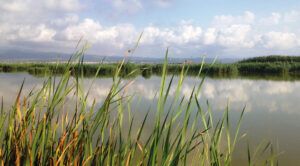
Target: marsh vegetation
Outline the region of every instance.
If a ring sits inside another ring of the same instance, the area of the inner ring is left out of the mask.
[[[212,77],[228,78],[245,77],[265,77],[281,79],[298,79],[300,75],[300,63],[299,61],[300,57],[276,56],[270,56],[266,57],[257,57],[244,60],[230,64],[214,63],[214,65],[208,64],[193,64],[195,63],[187,64],[168,64],[167,69],[168,74],[172,74],[179,75],[184,67],[184,66],[188,66],[187,74],[191,76],[197,76],[200,69],[202,70],[201,75],[206,75]],[[27,72],[32,75],[41,76],[53,74],[60,75],[64,74],[66,67],[66,63],[2,63],[0,66],[0,72]],[[83,63],[78,69],[79,65],[69,65],[69,69],[72,75],[81,72],[87,77],[93,77],[97,73],[97,77],[112,77],[115,73],[119,63],[109,63],[111,64],[101,63],[95,64],[89,64]],[[163,70],[164,64],[138,64],[127,62],[122,65],[121,73],[119,73],[121,77],[129,76],[133,77],[141,75],[148,79],[152,75],[161,75]],[[98,72],[97,71],[100,65],[101,67]]]
[[[82,52],[77,52],[66,65],[47,65],[48,76],[40,88],[34,89],[25,95],[23,89],[24,81],[21,85],[13,106],[7,109],[2,105],[0,112],[0,125],[2,129],[0,133],[0,163],[6,165],[142,165],[232,165],[233,157],[237,143],[246,136],[240,133],[240,128],[244,114],[245,108],[240,110],[239,118],[235,121],[231,119],[229,106],[224,105],[224,111],[219,118],[215,117],[207,101],[208,108],[203,107],[198,97],[201,92],[206,76],[200,78],[189,96],[181,96],[182,86],[185,79],[190,70],[196,70],[193,66],[185,65],[176,65],[168,67],[167,56],[163,65],[154,65],[151,71],[141,70],[144,75],[158,71],[162,74],[160,88],[157,92],[157,100],[153,105],[145,109],[146,114],[140,119],[131,114],[135,107],[130,101],[137,96],[131,95],[127,96],[124,92],[132,82],[122,84],[122,76],[129,77],[137,72],[135,64],[127,64],[123,61],[116,65],[94,65],[90,69],[82,63]],[[90,106],[88,97],[92,89],[82,86],[82,80],[88,72],[92,73],[95,79],[102,71],[103,66],[113,75],[113,82],[103,102],[98,103],[95,99]],[[277,153],[270,141],[259,145],[254,148],[249,146],[244,148],[248,165],[262,164],[274,166],[277,162]],[[174,75],[167,81],[167,73],[179,72],[179,80],[174,82]],[[198,69],[198,76],[206,71],[203,62]],[[170,86],[175,86],[175,98],[170,98]],[[41,67],[44,72],[43,65],[33,65],[35,69]],[[150,123],[151,128],[145,129],[145,123]],[[72,107],[65,106],[72,99]],[[24,69],[24,65],[16,66],[20,69]],[[151,114],[154,119],[149,120]],[[1,69],[8,70],[5,66]],[[60,76],[56,77],[57,72]]]

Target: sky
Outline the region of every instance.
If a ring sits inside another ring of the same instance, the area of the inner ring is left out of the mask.
[[[183,58],[198,57],[204,55],[213,57],[217,56],[222,58],[241,58],[274,54],[293,55],[300,55],[300,0],[294,0],[191,0],[0,0],[0,51],[11,50],[21,50],[45,52],[72,53],[78,42],[89,44],[88,53],[98,55],[107,56],[122,55],[129,49],[134,47],[140,35],[142,35],[139,45],[133,56],[146,57],[163,57],[165,51],[169,47],[170,56]]]

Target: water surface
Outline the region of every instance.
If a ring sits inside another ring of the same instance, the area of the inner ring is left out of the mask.
[[[229,104],[230,111],[233,118],[239,116],[244,106],[246,106],[246,112],[242,126],[241,133],[247,133],[247,138],[244,142],[249,141],[253,146],[264,140],[270,140],[274,143],[278,143],[280,151],[283,152],[279,159],[279,164],[284,165],[295,165],[295,163],[300,163],[300,158],[298,157],[300,153],[300,122],[300,81],[280,81],[241,79],[215,79],[207,78],[203,86],[199,97],[202,105],[206,105],[207,100],[210,104],[213,111],[221,114],[226,109],[226,105]],[[22,82],[25,78],[24,94],[29,93],[31,89],[40,88],[45,78],[38,78],[25,73],[0,73],[0,97],[3,97],[4,105],[7,109],[13,103]],[[157,94],[160,84],[160,77],[154,76],[148,79],[141,77],[135,78],[133,83],[125,90],[125,93],[134,94],[138,98],[132,102],[139,103],[135,113],[142,117],[145,113],[148,107],[152,105],[157,98]],[[100,104],[104,99],[108,92],[112,82],[112,78],[97,78],[93,84],[88,104],[91,105],[94,99]],[[183,85],[181,95],[187,97],[191,94],[193,87],[199,83],[201,79],[194,77],[187,77]],[[235,154],[236,162],[242,160],[246,159],[246,146],[243,142],[238,145],[237,153]],[[84,83],[87,90],[92,80],[92,79],[85,78]],[[170,90],[170,98],[175,95],[175,85]],[[174,82],[177,82],[178,78],[175,78]],[[132,80],[124,80],[125,83]]]

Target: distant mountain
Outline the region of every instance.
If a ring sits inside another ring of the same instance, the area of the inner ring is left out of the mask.
[[[71,55],[71,54],[60,53],[52,52],[36,52],[24,50],[23,51],[17,50],[0,50],[0,61],[3,62],[42,62],[63,61],[68,61]],[[91,55],[85,55],[84,57],[84,61],[87,62],[99,62],[103,60],[108,63],[118,62],[119,61],[123,60],[124,56],[111,56]],[[164,59],[163,57],[161,58],[155,58],[141,57],[134,56],[130,57],[127,57],[128,61],[135,63],[163,63]],[[202,62],[202,58],[169,58],[168,61],[170,63],[181,63],[185,62],[200,63]],[[238,61],[237,59],[224,58],[222,59],[218,59],[218,62],[223,63],[232,63]],[[205,58],[205,63],[209,63],[213,62],[214,58]]]

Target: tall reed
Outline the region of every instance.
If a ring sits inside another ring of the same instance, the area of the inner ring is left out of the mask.
[[[232,165],[233,155],[236,145],[242,136],[239,132],[245,109],[242,110],[237,124],[231,124],[229,106],[225,110],[222,118],[216,121],[211,108],[205,109],[201,105],[198,97],[205,79],[205,75],[194,88],[190,96],[180,96],[182,86],[189,69],[189,65],[184,65],[181,70],[178,83],[174,83],[174,76],[167,82],[168,51],[166,52],[161,79],[160,89],[157,94],[158,99],[154,107],[145,108],[145,116],[140,120],[136,120],[136,116],[130,114],[134,107],[128,98],[137,96],[125,96],[123,92],[131,83],[121,84],[122,79],[120,75],[126,63],[124,59],[114,70],[113,83],[105,99],[99,107],[98,101],[93,101],[92,107],[87,105],[92,86],[86,90],[82,83],[83,77],[83,56],[85,48],[79,50],[72,56],[67,64],[63,75],[59,77],[50,75],[45,81],[40,89],[33,90],[27,95],[23,94],[24,81],[21,85],[14,104],[9,110],[5,110],[2,103],[0,117],[0,165],[7,165],[215,165]],[[244,149],[248,154],[248,165],[261,164],[274,165],[276,158],[275,152],[270,153],[270,157],[259,161],[256,156],[260,153],[266,153],[268,149],[272,148],[271,143],[266,146],[260,146],[253,154],[249,147]],[[70,96],[76,103],[69,109],[65,108],[69,101]],[[174,98],[170,98],[170,91],[173,84],[176,88]],[[202,71],[204,60],[200,66],[199,76]],[[74,66],[81,70],[72,73]],[[96,70],[95,79],[101,69],[100,67]],[[155,112],[154,119],[150,118],[150,114]],[[152,125],[147,129],[146,122]],[[126,109],[129,113],[125,118]],[[134,70],[127,75],[134,74]],[[169,100],[171,104],[167,104]]]

